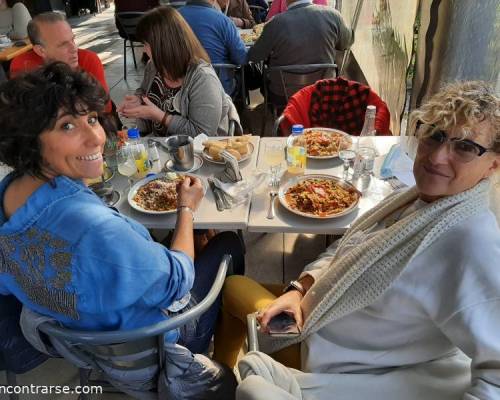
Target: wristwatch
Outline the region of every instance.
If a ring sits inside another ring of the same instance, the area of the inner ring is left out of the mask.
[[[296,280],[293,280],[284,288],[283,293],[284,293],[288,292],[292,290],[297,290],[303,296],[305,296],[306,292],[306,291],[304,287],[300,282]]]

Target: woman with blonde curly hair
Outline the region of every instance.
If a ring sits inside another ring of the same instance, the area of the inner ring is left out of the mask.
[[[229,364],[234,363],[234,351],[241,342],[234,332],[242,332],[241,319],[254,308],[263,308],[258,317],[262,331],[266,332],[271,318],[283,312],[292,313],[302,330],[298,336],[289,338],[265,336],[263,350],[283,358],[285,351],[292,352],[292,344],[300,343],[300,372],[289,369],[264,353],[251,351],[238,364],[243,380],[237,391],[237,399],[330,399],[421,400],[500,399],[500,230],[488,204],[490,177],[500,169],[500,98],[483,82],[465,82],[446,86],[411,116],[420,141],[413,169],[417,186],[394,194],[357,220],[341,239],[301,274],[280,297],[276,298],[257,284],[243,277],[230,277],[226,283],[223,304],[223,322],[217,333],[232,331],[231,339],[216,334],[215,357]]]

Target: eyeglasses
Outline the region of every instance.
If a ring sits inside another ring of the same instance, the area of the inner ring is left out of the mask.
[[[481,156],[487,152],[492,152],[493,150],[485,147],[469,139],[448,138],[446,132],[433,125],[428,125],[421,123],[417,123],[417,130],[423,130],[421,140],[420,138],[420,143],[430,149],[436,149],[446,143],[449,147],[452,157],[457,161],[464,163],[470,162],[475,158]]]

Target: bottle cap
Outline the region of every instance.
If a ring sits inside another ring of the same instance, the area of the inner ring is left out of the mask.
[[[371,112],[376,113],[376,106],[374,105],[368,105],[367,107],[367,111]]]
[[[129,139],[136,139],[140,138],[140,134],[138,128],[129,128],[127,134]]]
[[[294,124],[291,131],[292,133],[292,135],[302,134],[304,129],[303,125],[299,124]]]

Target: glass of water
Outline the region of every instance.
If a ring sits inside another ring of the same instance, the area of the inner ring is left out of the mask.
[[[358,154],[363,163],[363,166],[361,174],[364,176],[371,175],[373,174],[374,165],[374,161],[376,156],[376,151],[374,148],[370,147],[360,147],[358,150]]]
[[[351,164],[354,160],[356,157],[356,152],[352,150],[346,149],[345,150],[341,150],[339,153],[339,157],[343,162],[343,178],[344,180],[348,180],[349,176],[349,169]]]

